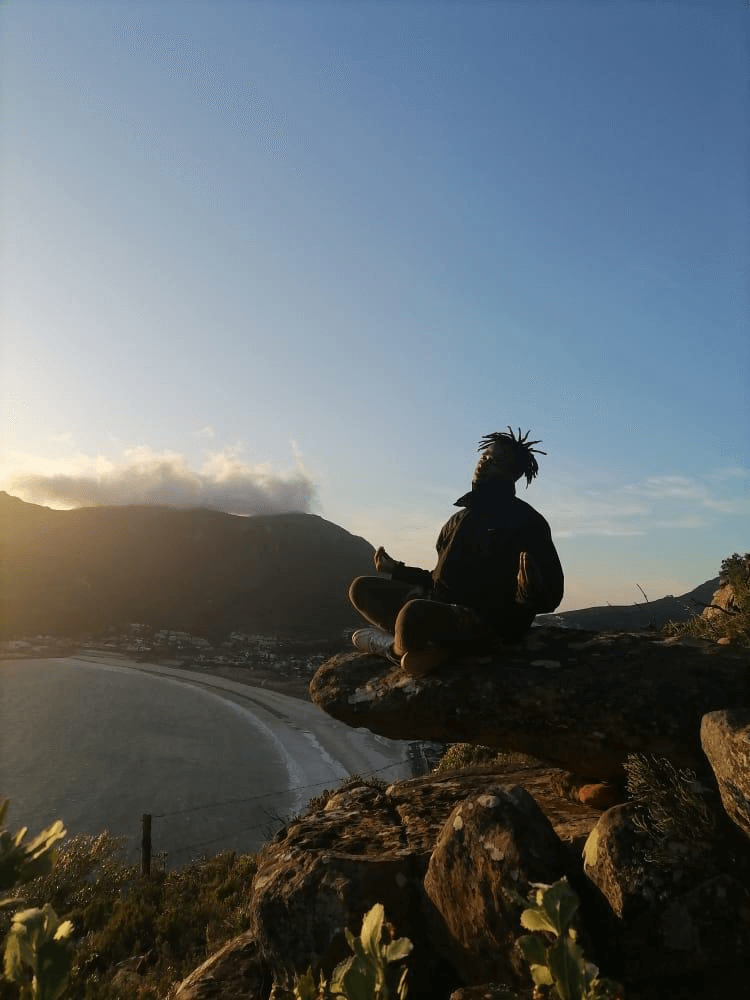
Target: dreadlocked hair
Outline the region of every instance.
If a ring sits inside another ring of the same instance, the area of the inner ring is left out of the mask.
[[[517,437],[512,428],[508,425],[508,432],[497,432],[486,435],[480,439],[478,451],[483,452],[493,444],[502,442],[511,446],[513,453],[515,467],[519,474],[525,476],[528,488],[532,480],[538,473],[538,464],[534,454],[545,454],[547,453],[532,447],[537,444],[542,440],[528,441],[530,430],[523,435],[519,427]]]

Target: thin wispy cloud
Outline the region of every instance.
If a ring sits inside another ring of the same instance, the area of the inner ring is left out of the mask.
[[[718,513],[725,514],[741,514],[746,513],[750,514],[750,500],[747,497],[728,500],[724,500],[712,498],[706,498],[703,502],[703,506]]]
[[[728,495],[723,484],[736,490],[737,479],[748,475],[747,470],[733,468],[699,477],[665,475],[646,477],[638,482],[597,488],[582,489],[576,484],[550,491],[543,509],[553,523],[556,537],[567,538],[585,536],[620,536],[643,535],[654,529],[697,529],[709,526],[717,517],[750,514],[750,499],[746,496]]]
[[[643,520],[649,513],[648,504],[630,499],[623,500],[619,491],[593,490],[579,490],[572,487],[564,491],[553,491],[540,507],[553,525],[555,537],[566,538],[590,535],[597,536],[636,536],[646,532]]]
[[[737,467],[704,475],[700,478],[672,475],[649,477],[638,483],[626,485],[623,489],[626,493],[653,501],[669,501],[693,503],[702,508],[723,514],[735,514],[750,513],[750,503],[747,496],[720,496],[724,483],[736,486],[737,479],[748,478],[748,471]]]
[[[708,494],[707,487],[693,479],[688,477],[672,475],[662,475],[648,478],[635,484],[629,484],[623,487],[624,491],[633,495],[647,497],[653,499],[692,499],[702,501]]]
[[[654,526],[658,528],[681,529],[694,529],[706,527],[711,523],[706,518],[694,515],[690,516],[661,519],[654,521]]]
[[[718,470],[709,474],[706,478],[711,481],[723,482],[729,480],[745,478],[750,479],[750,469],[739,466],[733,466]]]
[[[297,456],[293,468],[285,473],[264,465],[252,465],[240,457],[239,450],[237,446],[209,454],[199,469],[193,469],[181,454],[174,452],[156,452],[147,447],[127,449],[117,463],[99,457],[83,464],[81,455],[68,471],[25,471],[9,475],[6,480],[8,491],[32,502],[67,507],[155,504],[181,508],[206,507],[237,514],[250,515],[310,511],[316,487]]]

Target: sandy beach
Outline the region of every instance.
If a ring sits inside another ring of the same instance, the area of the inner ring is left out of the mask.
[[[33,832],[60,816],[72,834],[108,829],[127,838],[130,857],[137,853],[142,813],[154,814],[154,851],[163,850],[178,864],[200,853],[228,849],[254,852],[291,816],[303,811],[309,800],[354,773],[389,781],[412,775],[408,743],[391,741],[334,721],[309,701],[207,673],[89,653],[81,657],[0,661],[0,688],[5,736],[0,752],[0,794],[11,797],[10,826],[28,825]]]
[[[268,731],[272,739],[282,745],[297,787],[318,784],[322,781],[337,784],[351,774],[375,775],[386,781],[409,776],[408,742],[388,740],[363,729],[356,730],[330,717],[310,701],[267,687],[253,686],[216,672],[189,670],[124,659],[113,661],[102,659],[104,663],[185,684],[234,704],[253,715]],[[287,687],[287,682],[280,677],[279,687]]]

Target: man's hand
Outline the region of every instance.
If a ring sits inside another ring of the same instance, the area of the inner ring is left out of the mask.
[[[374,564],[377,571],[381,573],[392,574],[398,564],[395,560],[386,553],[385,549],[381,546],[376,551],[374,555]]]
[[[536,561],[530,553],[522,551],[520,555],[517,579],[516,603],[531,609],[548,606],[550,602],[549,590]]]

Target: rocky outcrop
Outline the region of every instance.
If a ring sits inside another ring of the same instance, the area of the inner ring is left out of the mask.
[[[181,1000],[211,1000],[215,997],[267,1000],[271,983],[310,966],[328,971],[348,953],[343,928],[358,933],[363,914],[376,902],[384,903],[386,915],[397,936],[407,935],[415,945],[409,960],[410,996],[446,997],[471,979],[472,934],[483,933],[483,953],[491,955],[490,940],[509,944],[517,936],[519,907],[505,905],[498,873],[508,872],[522,894],[531,880],[576,873],[581,847],[599,813],[558,794],[565,776],[551,768],[518,765],[491,769],[477,768],[444,776],[427,775],[382,788],[360,782],[333,794],[323,807],[288,825],[262,852],[249,896],[252,929],[229,944],[183,982],[175,996]],[[486,852],[482,894],[474,896],[474,932],[457,937],[466,909],[460,890],[459,869],[471,882],[472,851]],[[451,858],[460,866],[453,870],[453,892],[438,892],[437,884],[453,866]],[[517,977],[526,975],[509,959],[498,957],[495,963]],[[456,818],[466,816],[466,834],[459,841]],[[489,901],[480,917],[484,890]],[[481,932],[483,918],[490,930]]]
[[[750,705],[750,679],[747,650],[692,638],[663,639],[640,633],[589,633],[563,629],[535,628],[522,644],[507,647],[487,661],[450,661],[423,678],[411,678],[383,658],[355,653],[341,654],[321,665],[310,686],[311,699],[336,719],[389,737],[476,743],[526,753],[591,779],[618,777],[627,754],[638,751],[664,754],[678,765],[701,769],[706,765],[698,736],[702,715],[732,705]]]
[[[733,583],[724,580],[713,593],[710,604],[703,609],[701,617],[709,621],[721,624],[726,623],[728,617],[738,613],[741,609]]]
[[[602,813],[560,795],[566,776],[542,765],[506,765],[412,779],[383,788],[355,780],[305,817],[293,821],[264,849],[248,896],[252,928],[226,946],[180,985],[174,1000],[270,1000],[272,982],[287,982],[310,966],[327,974],[347,952],[343,929],[358,933],[363,914],[376,902],[382,902],[394,936],[407,936],[415,945],[409,959],[409,996],[459,1000],[497,995],[490,984],[502,983],[528,998],[532,982],[515,940],[522,933],[519,916],[532,883],[568,878],[581,899],[581,938],[587,955],[606,975],[625,983],[628,995],[708,1000],[733,993],[744,981],[744,960],[750,945],[750,852],[747,841],[727,839],[720,816],[702,840],[688,829],[668,842],[653,836],[638,818],[638,803],[629,802]]]
[[[526,752],[566,765],[563,770],[540,763],[488,765],[381,786],[356,779],[283,829],[262,852],[249,894],[251,930],[226,946],[181,985],[174,997],[180,1000],[270,1000],[272,982],[286,982],[309,967],[327,974],[347,952],[344,929],[358,933],[364,913],[380,901],[396,937],[409,937],[409,996],[434,1000],[475,1000],[502,996],[506,986],[526,1000],[532,995],[528,968],[517,945],[523,901],[533,885],[567,878],[580,899],[580,937],[587,958],[639,1000],[707,1000],[746,992],[746,957],[750,950],[750,858],[747,651],[700,641],[659,642],[642,635],[585,635],[541,629],[523,645],[507,650],[502,661],[452,663],[424,679],[405,678],[382,659],[354,654],[338,656],[321,667],[312,684],[312,698],[337,717],[386,735],[473,742]],[[630,798],[611,807],[612,785],[592,784],[579,776],[617,776],[627,753],[640,752],[627,762]],[[694,765],[700,780],[683,769]]]
[[[713,995],[724,995],[719,986],[727,972],[736,977],[750,946],[750,901],[746,850],[738,860],[731,835],[727,838],[717,814],[715,824],[697,829],[678,825],[668,837],[649,827],[648,817],[640,803],[628,802],[605,811],[593,829],[584,848],[584,871],[603,898],[599,938],[601,943],[600,957],[625,981],[641,980],[648,983],[675,983],[691,975],[712,983]],[[673,995],[668,988],[663,995]]]
[[[552,883],[566,875],[570,865],[564,849],[551,824],[533,798],[523,787],[495,784],[465,799],[456,806],[444,825],[432,853],[424,880],[424,889],[436,913],[434,941],[444,940],[446,952],[464,982],[524,982],[523,964],[514,947],[522,908],[513,897],[527,898],[532,883]]]
[[[733,709],[713,712],[704,716],[701,726],[701,743],[716,777],[723,804],[729,818],[746,834],[750,837],[750,711]]]

